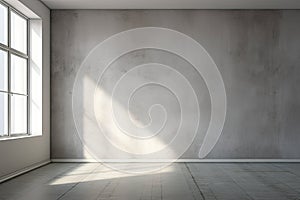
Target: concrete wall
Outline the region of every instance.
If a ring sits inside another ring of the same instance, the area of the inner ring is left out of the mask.
[[[128,29],[147,26],[170,28],[188,35],[200,43],[208,52],[215,62],[223,78],[227,94],[227,116],[222,134],[216,145],[207,158],[229,159],[240,158],[300,158],[300,90],[298,86],[300,82],[300,11],[256,11],[174,10],[130,10],[122,11],[84,10],[54,10],[51,15],[52,25],[51,34],[52,40],[51,44],[52,49],[51,83],[52,103],[51,107],[52,119],[51,152],[52,158],[90,158],[89,153],[85,150],[81,141],[77,135],[72,113],[72,95],[75,78],[81,64],[91,50],[102,41],[112,35]],[[192,145],[181,158],[198,158],[198,154],[210,116],[210,103],[207,89],[201,77],[196,77],[191,66],[177,58],[165,52],[149,50],[141,50],[125,56],[118,61],[114,70],[110,70],[112,79],[127,66],[145,62],[158,62],[165,63],[179,70],[181,74],[185,75],[192,84],[198,98],[202,117],[198,134]],[[101,158],[133,158],[134,156],[124,153],[113,147],[106,141],[98,141],[97,151],[102,152]],[[140,118],[145,111],[137,109],[135,112]],[[90,131],[88,126],[80,132]],[[97,66],[91,66],[91,70],[97,70]]]
[[[49,161],[50,157],[50,10],[38,1],[34,0],[21,0],[22,3],[29,8],[39,16],[43,21],[43,128],[43,136],[38,136],[12,140],[0,141],[0,156],[1,160],[0,169],[0,179],[10,174],[43,162]]]

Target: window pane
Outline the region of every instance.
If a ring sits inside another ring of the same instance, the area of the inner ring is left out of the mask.
[[[11,92],[23,94],[27,94],[27,60],[18,56],[11,54]]]
[[[12,95],[11,98],[11,134],[18,134],[27,133],[27,98],[26,96],[18,95]]]
[[[13,12],[11,12],[11,47],[26,54],[27,54],[27,20],[17,14]]]
[[[5,91],[9,90],[8,89],[8,74],[7,70],[8,72],[7,63],[7,52],[0,50],[0,90]]]
[[[4,136],[8,135],[8,95],[5,93],[1,93],[0,91],[0,136]]]
[[[8,13],[8,9],[7,7],[2,5],[1,3],[0,5],[0,43],[7,45],[7,41],[8,25],[8,18],[7,20]]]

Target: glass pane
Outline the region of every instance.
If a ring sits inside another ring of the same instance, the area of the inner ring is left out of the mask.
[[[23,94],[27,94],[27,60],[18,56],[11,54],[11,92]]]
[[[0,136],[4,136],[8,135],[8,95],[5,93],[1,93],[0,91]]]
[[[8,12],[8,8],[5,6],[1,4],[0,5],[0,43],[7,45],[7,40],[8,36],[7,38],[8,28],[8,18],[7,20]]]
[[[22,134],[27,133],[27,98],[26,96],[18,95],[11,95],[11,134]]]
[[[17,50],[26,54],[27,54],[27,20],[17,14],[13,12],[11,12],[11,47]]]
[[[0,90],[5,91],[9,90],[8,89],[8,75],[7,58],[7,52],[5,51],[0,50]]]

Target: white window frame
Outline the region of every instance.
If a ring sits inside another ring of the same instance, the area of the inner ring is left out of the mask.
[[[2,0],[0,0],[0,4],[8,8],[7,17],[7,32],[7,45],[0,43],[0,49],[3,51],[7,52],[7,62],[8,72],[7,76],[8,84],[8,89],[9,90],[5,91],[0,90],[0,93],[8,94],[8,119],[8,133],[4,133],[6,134],[2,136],[0,136],[0,139],[7,138],[7,139],[12,138],[31,135],[30,130],[30,75],[30,23],[30,19],[23,14],[12,6]],[[11,134],[11,97],[14,95],[19,95],[26,96],[27,98],[27,132],[25,133],[17,133]],[[13,55],[26,59],[27,63],[27,94],[23,94],[11,92],[11,55]],[[26,29],[27,35],[27,48],[26,53],[21,52],[11,47],[11,12],[13,12],[19,16],[26,20],[27,24],[27,31]]]

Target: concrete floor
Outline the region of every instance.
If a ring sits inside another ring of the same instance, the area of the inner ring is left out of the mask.
[[[245,163],[241,164],[234,164],[228,163],[224,164],[194,163],[176,163],[160,171],[149,174],[137,175],[118,172],[97,163],[84,164],[72,163],[54,163],[35,170],[4,183],[0,184],[0,199],[46,200],[51,199],[87,200],[91,199],[96,200],[112,199],[129,200],[147,200],[166,199],[175,200],[204,199],[238,200],[247,199],[269,199],[271,200],[300,199],[300,164],[277,164],[273,163],[265,164],[264,163],[256,164]],[[147,164],[128,164],[127,167],[147,167]]]

